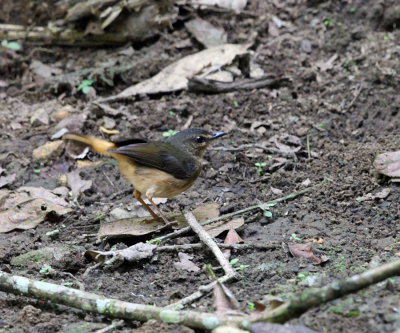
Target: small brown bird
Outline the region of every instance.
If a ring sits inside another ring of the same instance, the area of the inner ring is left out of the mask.
[[[165,217],[152,200],[153,197],[172,198],[189,188],[200,174],[202,167],[201,158],[210,142],[226,134],[222,132],[211,133],[203,129],[191,128],[177,133],[162,141],[148,141],[140,139],[134,139],[121,142],[112,142],[89,136],[73,134],[66,134],[63,139],[75,141],[88,146],[95,152],[112,157],[119,162],[119,170],[126,180],[134,186],[134,196],[156,220],[161,220],[155,213],[142,199],[141,196],[143,193],[165,223],[169,223]]]

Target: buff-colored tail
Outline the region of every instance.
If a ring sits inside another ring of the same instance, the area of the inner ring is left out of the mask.
[[[105,140],[90,136],[73,134],[67,134],[63,136],[64,141],[65,140],[70,140],[74,141],[79,142],[88,146],[94,151],[101,154],[108,156],[113,156],[116,154],[113,154],[106,151],[109,149],[113,149],[117,148],[117,145],[111,142]]]

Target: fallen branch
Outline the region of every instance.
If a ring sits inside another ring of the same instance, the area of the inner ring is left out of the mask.
[[[171,309],[142,304],[131,303],[101,296],[95,294],[50,283],[34,280],[19,276],[13,276],[7,273],[0,271],[0,291],[37,298],[38,299],[46,300],[80,309],[87,312],[91,312],[105,315],[114,318],[126,319],[144,321],[155,319],[168,323],[173,323],[196,328],[211,330],[220,325],[224,325],[231,322],[236,323],[244,327],[248,322],[242,322],[241,317],[225,316],[209,313],[190,311],[176,311]]]
[[[306,188],[302,190],[295,192],[289,194],[285,196],[268,202],[255,205],[233,212],[228,214],[222,215],[216,218],[205,221],[199,224],[202,226],[206,225],[223,220],[225,220],[244,213],[257,209],[262,209],[262,207],[275,204],[284,201],[288,200],[293,199],[299,196],[312,191],[322,185],[326,183],[325,179],[323,182],[314,186]],[[175,238],[184,234],[185,234],[192,229],[189,227],[184,227],[166,235],[158,237],[149,241],[152,243],[157,243],[161,241],[166,241],[164,240]]]
[[[358,275],[353,276],[344,280],[336,281],[322,288],[312,288],[304,290],[299,296],[295,296],[288,302],[269,312],[264,312],[258,320],[259,321],[269,321],[283,323],[290,319],[297,317],[304,313],[313,307],[320,305],[349,294],[353,293],[391,277],[400,275],[400,260],[392,262],[381,266]]]
[[[211,330],[216,327],[229,324],[238,326],[242,328],[248,328],[250,324],[257,322],[278,322],[282,323],[290,319],[297,317],[311,308],[360,290],[394,276],[400,275],[400,259],[360,274],[340,281],[336,281],[323,288],[313,288],[304,290],[299,296],[294,297],[286,303],[273,310],[266,310],[255,316],[220,315],[211,313],[188,311],[176,311],[171,309],[146,305],[131,303],[103,297],[98,295],[50,283],[34,280],[19,276],[13,276],[0,270],[0,291],[46,300],[80,309],[84,311],[97,313],[116,318],[123,318],[142,321],[153,319],[161,320],[167,323],[173,323],[191,327]]]
[[[84,46],[89,47],[111,45],[123,45],[131,40],[123,32],[119,33],[112,33],[110,32],[99,35],[86,35],[82,32],[67,28],[31,27],[30,28],[18,25],[4,24],[0,24],[0,40],[6,39],[7,40],[22,40],[28,44],[41,45],[51,45],[74,46]]]
[[[202,78],[197,77],[193,77],[189,79],[188,84],[188,89],[193,92],[210,93],[223,93],[235,91],[240,90],[249,90],[262,88],[266,87],[271,88],[276,88],[281,86],[289,81],[287,78],[281,78],[274,76],[267,76],[261,78],[240,80],[232,82],[224,82]]]
[[[202,227],[198,222],[192,212],[188,212],[184,214],[186,220],[190,227],[199,237],[202,242],[207,245],[213,253],[219,263],[222,267],[226,275],[235,276],[236,274],[229,262],[220,249],[213,239]]]

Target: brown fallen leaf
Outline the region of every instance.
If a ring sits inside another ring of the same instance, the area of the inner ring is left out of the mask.
[[[157,74],[151,78],[134,85],[127,88],[117,95],[105,98],[103,101],[110,101],[122,99],[141,94],[151,94],[164,93],[187,89],[188,85],[188,79],[199,74],[203,71],[215,66],[220,67],[229,64],[234,60],[236,56],[242,55],[248,53],[247,49],[251,45],[229,44],[222,44],[185,57],[169,65]]]
[[[293,153],[298,152],[301,148],[301,141],[298,137],[291,135],[286,134],[288,135],[283,135],[279,137],[277,136],[273,136],[273,141],[278,149],[283,152],[286,153]]]
[[[241,239],[241,238],[233,228],[230,228],[225,238],[224,243],[225,244],[233,244],[244,243],[243,239]],[[231,249],[225,249],[222,251],[226,259],[229,260],[231,253]]]
[[[223,232],[230,229],[234,229],[238,228],[244,224],[244,219],[243,217],[239,217],[228,221],[220,221],[210,224],[204,226],[204,228],[208,233],[211,237],[216,237]]]
[[[199,18],[195,18],[185,23],[185,26],[194,37],[202,44],[206,47],[211,47],[223,44],[227,42],[227,35],[223,28],[219,28],[214,26],[209,22]]]
[[[390,177],[400,177],[400,151],[396,151],[394,152],[389,152],[381,154],[378,155],[374,161],[373,165],[377,170],[380,173]]]
[[[34,199],[44,199],[57,205],[64,207],[68,207],[68,203],[63,199],[59,197],[56,193],[47,189],[40,187],[35,187],[23,186],[14,191],[4,190],[0,190],[0,211],[9,209],[22,203]]]
[[[391,190],[390,188],[385,188],[381,190],[381,191],[374,194],[370,193],[367,194],[362,196],[362,197],[357,198],[357,201],[361,202],[364,201],[379,199],[384,199],[390,194]]]
[[[178,262],[174,262],[174,267],[179,270],[185,270],[191,272],[197,272],[201,270],[198,266],[191,261],[193,258],[193,257],[185,253],[179,252],[178,255],[180,261]]]
[[[236,311],[240,306],[238,302],[233,294],[225,285],[221,283],[217,283],[214,288],[214,302],[217,314],[235,314],[239,313]]]
[[[124,218],[108,222],[102,223],[98,232],[98,237],[103,238],[108,237],[113,238],[117,238],[129,236],[143,236],[169,229],[173,227],[181,228],[187,226],[187,222],[181,213],[170,213],[165,215],[169,221],[177,221],[178,225],[166,225],[163,223],[158,221],[154,221],[151,216],[139,217]],[[198,221],[201,222],[211,218],[215,218],[219,216],[218,204],[214,203],[210,203],[196,208],[193,213]],[[157,204],[157,199],[161,200],[159,202],[164,202],[165,199],[157,198],[156,197],[155,202]]]
[[[71,211],[71,209],[56,204],[45,199],[38,198],[33,200],[32,198],[22,202],[18,203],[18,205],[4,211],[0,212],[0,232],[2,233],[11,231],[15,229],[22,229],[24,230],[33,228],[43,221],[50,212],[54,212],[59,215],[63,215]]]
[[[76,195],[85,191],[91,188],[92,186],[92,180],[83,180],[80,176],[79,172],[81,171],[77,170],[67,174],[68,185],[71,189],[72,193]]]
[[[318,257],[311,251],[312,247],[312,243],[308,242],[303,244],[297,243],[290,243],[288,244],[289,250],[292,255],[296,257],[300,257],[305,259],[309,262],[313,263],[314,264],[320,264],[322,261],[322,259]]]
[[[0,188],[1,188],[5,186],[14,182],[16,178],[16,173],[13,173],[13,174],[6,176],[1,176],[0,179]]]

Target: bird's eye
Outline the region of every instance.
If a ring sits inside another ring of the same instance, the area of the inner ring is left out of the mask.
[[[201,136],[199,136],[195,137],[196,144],[197,143],[203,143],[205,140],[205,138]]]

